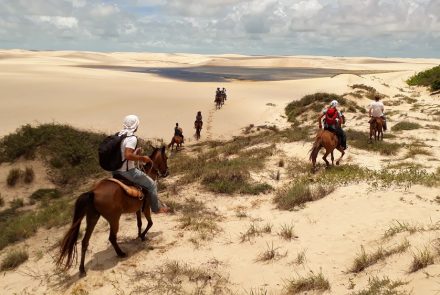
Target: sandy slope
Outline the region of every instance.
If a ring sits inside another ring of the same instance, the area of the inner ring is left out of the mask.
[[[272,203],[273,193],[257,196],[223,196],[206,192],[197,185],[187,186],[171,198],[181,201],[194,196],[222,216],[221,230],[212,241],[201,241],[197,246],[190,240],[198,235],[178,228],[178,215],[153,216],[155,222],[146,244],[137,240],[134,215],[121,218],[119,241],[130,257],[122,260],[117,258],[108,240],[108,225],[101,219],[92,238],[85,267],[90,271],[85,279],[79,279],[76,268],[62,276],[53,266],[54,246],[66,229],[40,230],[37,235],[24,242],[7,248],[0,252],[0,260],[12,248],[27,247],[31,258],[16,270],[1,274],[0,282],[3,294],[135,294],[139,290],[158,281],[153,276],[166,262],[173,261],[206,268],[229,280],[224,287],[236,294],[247,294],[261,290],[271,294],[281,294],[286,280],[320,270],[330,280],[332,294],[349,294],[352,282],[356,291],[362,289],[372,275],[407,281],[406,290],[412,290],[414,294],[438,294],[440,287],[440,262],[413,274],[407,274],[412,254],[440,238],[440,230],[412,234],[402,233],[388,241],[382,242],[383,234],[395,220],[422,225],[434,224],[440,220],[438,200],[440,189],[415,186],[410,188],[394,187],[372,190],[366,183],[341,187],[323,199],[309,204],[300,211],[279,211]],[[288,125],[282,117],[285,104],[306,94],[324,90],[340,94],[351,91],[349,85],[360,83],[369,85],[390,96],[401,93],[416,97],[423,109],[437,105],[439,97],[431,97],[424,89],[409,89],[403,81],[414,72],[431,66],[439,60],[392,59],[401,63],[377,63],[365,58],[354,59],[294,57],[283,60],[276,58],[252,58],[240,56],[215,56],[111,53],[37,52],[6,51],[0,54],[0,85],[3,91],[0,114],[2,136],[25,123],[58,121],[84,128],[107,131],[118,129],[120,119],[124,114],[134,112],[140,114],[143,124],[139,134],[146,137],[168,137],[176,120],[182,123],[188,135],[195,111],[202,110],[209,133],[202,136],[226,138],[238,133],[245,125],[270,123],[283,127]],[[136,65],[140,63],[157,66],[169,66],[195,64],[277,67],[281,65],[362,69],[386,69],[400,72],[362,76],[342,75],[332,78],[271,82],[232,82],[225,84],[231,97],[220,111],[213,111],[211,97],[217,83],[193,83],[169,80],[152,75],[69,67],[86,62],[119,65]],[[398,140],[406,143],[418,138],[431,146],[432,156],[419,156],[404,161],[422,164],[430,170],[439,168],[439,131],[426,125],[440,125],[422,110],[411,110],[412,104],[404,104],[388,108],[400,112],[390,117],[390,127],[404,116],[421,124],[426,129],[397,133]],[[278,189],[291,181],[286,169],[276,166],[280,158],[305,160],[311,143],[298,142],[277,145],[277,152],[267,161],[267,170],[254,172],[253,178],[267,181]],[[387,246],[398,245],[405,237],[411,244],[411,250],[395,255],[357,275],[347,272],[362,244],[367,250],[373,250],[383,243]],[[406,150],[395,156],[388,157],[350,148],[344,163],[353,163],[373,169],[382,169],[391,163],[400,162]],[[246,231],[252,222],[259,225],[272,224],[272,231],[245,242],[240,242],[240,235]],[[273,244],[280,256],[277,261],[266,263],[257,261],[259,255]],[[284,225],[293,225],[297,238],[287,242],[277,234]],[[36,166],[37,180],[34,185],[44,187],[50,185],[38,163],[20,163],[20,165],[32,164]],[[347,127],[364,131],[367,122],[354,119],[354,115],[347,113]],[[5,191],[8,200],[18,194],[27,195],[33,188]],[[306,262],[300,265],[293,263],[298,254],[305,251]],[[10,167],[4,164],[0,166],[0,174],[4,180]],[[270,177],[279,169],[282,180],[276,181]],[[247,216],[238,218],[236,209],[244,210]],[[184,287],[189,291],[193,285],[185,281]],[[167,184],[176,180],[171,177]]]

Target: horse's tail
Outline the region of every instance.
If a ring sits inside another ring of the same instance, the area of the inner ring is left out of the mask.
[[[70,268],[75,260],[77,254],[76,245],[79,233],[81,222],[85,215],[89,206],[93,206],[93,202],[94,192],[86,192],[79,196],[75,203],[74,215],[73,217],[72,224],[70,228],[65,235],[61,243],[60,255],[57,261],[57,266],[62,266],[66,269]]]
[[[312,147],[309,151],[310,154],[309,159],[311,161],[317,160],[316,159],[318,154],[320,149],[321,149],[322,144],[322,140],[321,136],[317,136],[317,137]]]

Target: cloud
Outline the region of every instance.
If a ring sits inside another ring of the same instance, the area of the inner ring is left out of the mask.
[[[12,1],[0,0],[0,47],[13,48],[108,50],[164,51],[169,52],[181,51],[207,53],[217,53],[234,52],[252,54],[293,54],[400,56],[440,56],[440,1],[436,0],[223,0],[69,0],[18,0]]]

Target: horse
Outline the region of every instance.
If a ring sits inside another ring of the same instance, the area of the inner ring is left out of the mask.
[[[336,165],[339,165],[341,160],[345,153],[342,147],[340,146],[338,138],[336,134],[328,130],[319,130],[316,136],[315,142],[309,152],[310,154],[309,160],[311,160],[313,165],[312,171],[316,171],[316,160],[319,152],[322,147],[324,147],[326,151],[322,159],[325,161],[327,168],[331,164],[327,161],[327,157],[330,153],[331,155],[332,166],[334,163],[334,157],[333,153],[334,149],[336,149],[341,152],[341,157],[337,160]]]
[[[372,117],[370,121],[370,136],[369,141],[371,144],[372,140],[373,135],[374,137],[375,141],[382,140],[383,140],[383,130],[384,122],[382,118],[380,117]]]
[[[177,135],[174,135],[169,145],[168,144],[168,148],[172,147],[171,148],[172,151],[174,147],[174,144],[176,144],[176,151],[181,147],[183,142],[183,138],[181,136]]]
[[[82,240],[81,255],[79,270],[81,278],[86,275],[84,264],[85,256],[92,233],[101,215],[107,220],[110,226],[110,230],[109,239],[116,253],[120,257],[127,257],[126,253],[122,251],[117,242],[117,235],[119,228],[119,221],[122,214],[131,213],[136,213],[138,230],[138,237],[144,242],[146,234],[153,224],[151,217],[149,198],[146,194],[143,199],[131,197],[127,195],[120,185],[109,180],[105,179],[97,183],[91,191],[81,194],[76,200],[72,225],[65,235],[61,243],[60,254],[56,264],[67,269],[71,267],[77,256],[76,245],[82,219],[86,216],[86,230]],[[160,148],[155,148],[150,157],[152,164],[146,164],[143,168],[151,178],[156,180],[160,177],[164,177],[168,176],[167,157],[165,147]],[[141,213],[143,213],[148,223],[146,229],[142,232],[142,222]]]
[[[221,94],[217,94],[214,101],[216,105],[216,109],[220,109],[223,104],[223,100]]]
[[[195,124],[194,128],[196,129],[196,133],[195,136],[197,140],[200,139],[201,133],[201,131],[203,123],[202,121],[195,121],[194,126]]]

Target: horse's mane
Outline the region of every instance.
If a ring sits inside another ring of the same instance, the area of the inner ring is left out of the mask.
[[[161,147],[154,147],[154,148],[150,156],[149,156],[152,160],[155,155],[156,157],[156,155],[159,151],[160,153],[163,148]]]

